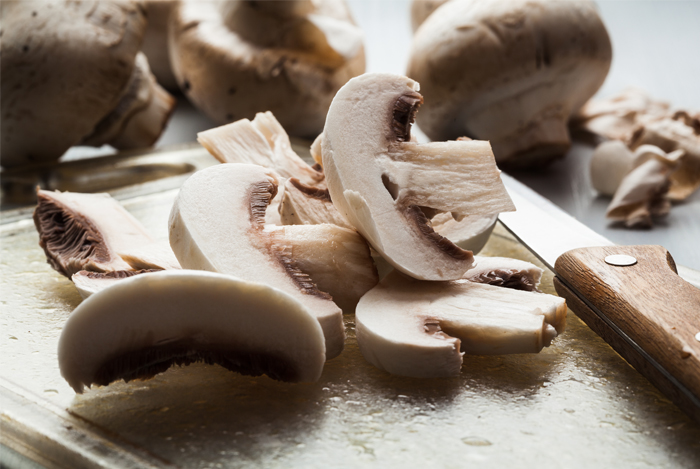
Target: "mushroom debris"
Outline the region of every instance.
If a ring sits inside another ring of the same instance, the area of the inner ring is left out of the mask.
[[[414,279],[394,271],[363,297],[357,307],[356,320],[356,331],[359,348],[364,357],[376,367],[393,374],[420,378],[453,376],[459,374],[464,354],[485,355],[515,353],[537,353],[565,329],[566,308],[565,300],[555,296],[476,283],[465,280],[446,282],[427,282]]]
[[[346,220],[360,232],[374,249],[395,268],[416,278],[428,280],[442,280],[459,279],[472,265],[473,255],[435,232],[429,220],[439,212],[450,213],[456,220],[466,216],[488,216],[515,209],[502,183],[489,143],[481,141],[456,141],[421,144],[411,141],[410,129],[416,112],[423,99],[418,92],[419,84],[407,77],[385,74],[366,74],[349,81],[337,94],[330,107],[321,141],[323,168],[332,203]]]
[[[420,26],[414,36],[407,74],[421,84],[425,102],[417,121],[422,131],[433,140],[453,139],[464,135],[474,138],[490,140],[499,167],[528,168],[543,165],[563,156],[571,144],[566,122],[601,86],[609,70],[612,57],[611,42],[593,1],[562,2],[541,0],[508,0],[493,2],[466,0],[452,0],[437,8]]]
[[[573,122],[574,126],[599,137],[610,139],[599,144],[593,154],[590,165],[591,183],[600,194],[614,197],[607,211],[608,218],[623,222],[628,228],[651,227],[654,218],[668,214],[672,202],[684,201],[700,187],[700,115],[684,110],[675,110],[666,102],[654,100],[642,90],[628,89],[616,96],[587,103]]]
[[[174,365],[187,365],[198,362],[220,365],[229,370],[252,376],[265,374],[274,379],[293,382],[318,380],[325,361],[325,346],[323,333],[316,319],[300,301],[273,287],[215,273],[183,270],[161,272],[128,278],[94,294],[75,309],[64,325],[58,344],[58,360],[61,374],[77,393],[82,393],[85,386],[106,385],[121,378],[125,381],[150,378]]]
[[[271,110],[289,133],[298,136],[315,137],[322,129],[327,109],[334,94],[348,79],[364,72],[363,33],[355,26],[344,0],[320,0],[199,2],[190,0],[181,2],[173,11],[169,34],[169,44],[173,71],[181,88],[190,100],[214,121],[221,124],[244,118],[252,118],[256,112]]]
[[[35,2],[4,2],[0,10],[2,17],[2,38],[0,66],[4,72],[1,87],[0,131],[2,142],[2,166],[7,167],[57,160],[69,147],[79,144],[99,146],[108,143],[119,150],[150,146],[157,140],[165,126],[175,103],[174,99],[159,86],[150,72],[147,60],[139,50],[146,25],[146,15],[141,5],[134,1],[81,2],[58,0],[49,0],[39,5]]]

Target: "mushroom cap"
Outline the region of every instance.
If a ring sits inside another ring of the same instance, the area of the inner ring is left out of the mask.
[[[173,12],[169,33],[171,60],[173,71],[181,87],[190,100],[215,122],[222,124],[243,118],[252,119],[256,112],[271,110],[290,135],[314,137],[322,130],[326,112],[335,93],[348,79],[364,72],[364,54],[359,30],[354,26],[343,0],[324,0],[314,3],[316,13],[301,15],[302,11],[288,10],[287,6],[295,2],[182,2]],[[273,6],[282,8],[284,14],[270,14]],[[346,44],[355,44],[346,51]],[[339,39],[327,40],[331,35]]]
[[[468,0],[452,0],[434,11],[419,28],[414,37],[408,75],[420,82],[426,102],[417,117],[418,126],[433,140],[453,139],[463,135],[491,141],[499,165],[507,163],[513,166],[531,166],[544,163],[565,153],[570,143],[566,122],[601,86],[610,67],[612,52],[609,36],[593,2],[587,1],[506,0],[495,2]]]
[[[106,385],[118,379],[130,380],[150,378],[175,364],[185,365],[199,361],[219,364],[230,370],[255,376],[263,374],[283,381],[315,381],[320,377],[325,360],[324,338],[319,324],[303,305],[289,295],[273,287],[215,273],[191,271],[164,271],[124,279],[104,290],[95,293],[78,306],[67,320],[59,339],[58,356],[61,374],[78,393],[91,384]]]
[[[332,202],[344,218],[360,232],[375,250],[396,268],[413,277],[428,280],[447,280],[460,278],[472,263],[472,253],[456,246],[433,230],[425,213],[448,212],[458,215],[491,215],[515,209],[503,185],[488,142],[478,141],[457,141],[420,144],[410,141],[410,127],[421,98],[418,83],[406,77],[387,74],[366,74],[351,80],[339,90],[330,107],[321,145],[324,172]]]
[[[0,130],[2,153],[2,167],[56,160],[70,147],[91,133],[95,125],[116,106],[130,77],[146,25],[146,17],[141,5],[135,1],[80,2],[57,0],[46,0],[40,7],[34,2],[2,2],[2,47],[0,65],[2,69]]]
[[[495,354],[539,352],[543,346],[548,346],[557,335],[556,326],[563,324],[566,313],[565,300],[554,296],[476,283],[465,280],[446,282],[427,282],[411,279],[394,270],[360,300],[356,312],[356,332],[360,351],[370,363],[393,374],[416,377],[444,377],[459,374],[463,353],[485,355]]]
[[[328,294],[319,290],[306,273],[301,271],[295,263],[291,247],[279,231],[264,231],[264,219],[267,206],[277,190],[277,181],[272,170],[257,165],[227,163],[210,167],[193,174],[183,185],[174,203],[169,219],[169,234],[171,247],[183,268],[212,271],[235,276],[247,280],[271,285],[290,294],[305,305],[316,316],[325,334],[328,359],[338,355],[344,347],[344,328],[341,309],[332,302]]]

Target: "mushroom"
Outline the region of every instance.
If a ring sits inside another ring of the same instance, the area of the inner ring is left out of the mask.
[[[565,328],[566,306],[564,299],[550,295],[504,288],[462,280],[447,282],[426,282],[413,279],[394,271],[363,297],[357,307],[356,326],[358,345],[363,356],[375,366],[392,374],[415,377],[445,377],[459,374],[464,353],[483,355],[517,353],[537,353],[551,342]]]
[[[354,230],[352,226],[345,220],[332,203],[328,189],[324,189],[307,185],[295,178],[291,178],[284,183],[284,194],[280,202],[279,209],[280,220],[282,225],[304,225],[331,224]]]
[[[355,314],[355,308],[361,297],[378,283],[379,277],[371,256],[369,246],[355,230],[329,224],[300,226],[266,226],[264,231],[283,238],[288,246],[289,255],[301,271],[307,274],[320,291],[328,293],[345,314]]]
[[[146,273],[160,272],[162,269],[150,269],[146,270],[114,271],[106,272],[80,271],[72,275],[71,279],[82,298],[85,299],[99,291],[103,290],[111,286],[117,282],[123,279]]]
[[[666,196],[671,186],[670,178],[677,169],[683,151],[679,150],[668,155],[663,152],[648,151],[640,158],[639,163],[621,182],[606,212],[606,217],[611,220],[623,222],[627,228],[651,228],[653,219],[667,215],[671,207],[670,202]]]
[[[634,167],[635,155],[623,142],[616,140],[604,142],[597,146],[590,161],[590,178],[592,186],[598,193],[608,196],[613,196],[624,178]]]
[[[528,262],[510,258],[498,257],[475,256],[475,265],[464,275],[463,279],[478,283],[486,284],[519,290],[530,291],[536,291],[541,279],[543,273],[542,269]]]
[[[300,271],[294,258],[290,256],[290,243],[280,231],[269,231],[264,229],[265,210],[277,191],[277,181],[272,171],[260,166],[244,164],[222,164],[204,169],[192,175],[183,185],[174,203],[169,220],[170,245],[183,268],[212,271],[236,276],[248,280],[268,284],[289,293],[303,304],[315,315],[322,327],[326,340],[327,358],[335,357],[342,351],[344,340],[344,329],[341,310],[333,303],[329,294],[319,290],[307,273]]]
[[[413,0],[411,4],[411,21],[412,29],[414,33],[425,20],[434,11],[448,0]]]
[[[410,127],[422,97],[418,92],[419,84],[407,77],[385,74],[366,74],[349,81],[337,94],[330,107],[321,143],[324,173],[332,202],[344,218],[359,231],[376,251],[396,268],[413,277],[428,280],[459,279],[472,264],[472,253],[456,246],[431,228],[429,218],[440,212],[452,213],[456,217],[467,216],[486,216],[515,209],[504,187],[488,141],[456,141],[421,144],[411,141]]]
[[[463,135],[490,141],[500,167],[532,167],[545,164],[564,155],[571,144],[566,122],[601,86],[608,72],[612,56],[610,40],[593,1],[562,2],[542,0],[507,0],[495,2],[479,2],[471,0],[451,0],[435,10],[415,32],[407,74],[421,84],[426,102],[416,121],[424,133],[433,140],[453,139]]]
[[[259,1],[200,2],[182,1],[173,11],[169,34],[169,40],[172,68],[180,86],[191,101],[215,122],[223,124],[242,118],[252,118],[256,112],[271,110],[289,133],[297,136],[314,137],[321,131],[327,109],[334,94],[348,79],[364,72],[364,54],[361,31],[355,26],[343,0],[297,0],[281,2]]]
[[[147,11],[148,23],[144,35],[142,50],[147,57],[154,75],[159,83],[169,90],[178,90],[178,85],[171,68],[168,47],[168,27],[170,15],[177,2],[176,0],[148,0],[144,2]]]
[[[104,272],[135,269],[118,254],[151,244],[155,241],[141,224],[115,200],[107,194],[83,194],[67,192],[37,190],[38,204],[34,212],[33,219],[40,237],[39,244],[44,250],[48,261],[55,270],[68,277],[81,270]]]
[[[189,271],[165,271],[131,277],[93,295],[76,308],[64,325],[58,344],[58,359],[61,374],[77,393],[83,393],[84,386],[105,385],[117,380],[148,379],[174,365],[187,365],[198,362],[220,365],[229,370],[252,376],[265,374],[274,379],[285,381],[315,381],[320,377],[325,359],[324,338],[317,321],[301,303],[278,289],[220,274]]]
[[[151,75],[145,57],[138,53],[146,23],[145,13],[139,3],[132,1],[81,2],[52,0],[38,6],[35,2],[4,2],[2,6],[2,37],[1,66],[4,71],[1,88],[2,100],[1,106],[2,166],[7,167],[57,160],[69,147],[81,143],[95,145],[107,143],[121,149],[152,145],[163,130],[174,105],[174,99],[158,85]]]

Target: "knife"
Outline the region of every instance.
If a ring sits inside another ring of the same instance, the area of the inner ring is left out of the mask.
[[[660,246],[618,246],[590,229],[520,182],[502,172],[502,179],[516,207],[516,211],[499,214],[499,220],[509,231],[555,273],[554,285],[559,296],[565,298],[570,309],[674,403],[696,421],[700,423],[700,272],[676,265],[668,251]]]

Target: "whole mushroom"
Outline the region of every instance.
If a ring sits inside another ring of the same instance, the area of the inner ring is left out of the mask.
[[[171,61],[174,73],[180,86],[191,101],[215,122],[222,124],[245,118],[252,119],[257,112],[272,111],[288,133],[296,136],[315,137],[322,130],[329,105],[337,90],[348,80],[364,71],[363,34],[354,24],[343,0],[238,1],[208,2],[184,1],[173,10],[169,32]]]
[[[425,101],[416,123],[433,140],[453,139],[464,135],[490,141],[500,167],[532,167],[544,164],[564,155],[571,144],[566,122],[601,86],[609,70],[612,54],[609,36],[593,2],[586,0],[579,1],[509,0],[490,2],[471,0],[452,0],[437,8],[416,31],[407,75],[419,82]]]
[[[81,143],[92,145],[110,144],[121,149],[151,146],[160,135],[174,106],[174,99],[157,84],[150,72],[147,60],[139,51],[146,24],[146,15],[140,3],[132,1],[73,2],[62,0],[49,0],[39,5],[35,2],[3,2],[1,6],[2,29],[1,66],[3,71],[1,115],[2,165],[6,167],[56,160],[71,146]]]

